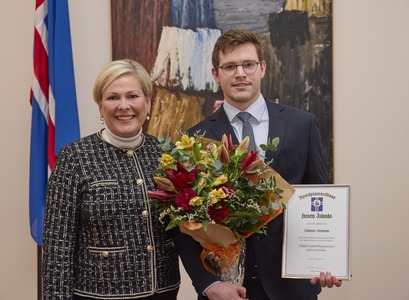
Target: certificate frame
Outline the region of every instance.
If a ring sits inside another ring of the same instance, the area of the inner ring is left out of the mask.
[[[319,276],[320,272],[329,271],[340,280],[351,280],[350,255],[350,184],[324,184],[322,185],[293,185],[296,191],[286,205],[284,212],[284,234],[283,245],[282,278],[308,279]]]

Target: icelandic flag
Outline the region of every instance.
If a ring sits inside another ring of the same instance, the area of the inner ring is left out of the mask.
[[[42,245],[42,235],[46,193],[46,187],[49,174],[54,166],[58,154],[62,147],[80,138],[80,134],[72,54],[69,15],[68,0],[36,0],[33,57],[33,81],[30,96],[30,101],[32,108],[32,115],[30,153],[29,201],[30,219],[30,228],[32,237],[38,245]]]
[[[323,211],[323,197],[311,197],[311,211],[314,212]]]

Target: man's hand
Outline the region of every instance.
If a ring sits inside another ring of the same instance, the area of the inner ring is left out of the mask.
[[[310,280],[311,285],[312,284],[316,284],[319,280],[321,287],[326,287],[331,288],[334,286],[339,287],[342,285],[342,281],[340,280],[339,280],[329,272],[323,273],[325,272],[321,272],[319,277],[315,277]]]
[[[224,282],[217,282],[208,288],[205,293],[207,297],[211,300],[241,300],[246,298],[246,289],[240,285],[232,284]]]

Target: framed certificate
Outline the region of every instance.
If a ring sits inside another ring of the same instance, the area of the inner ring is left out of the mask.
[[[283,247],[282,278],[312,278],[318,276],[321,272],[329,271],[339,279],[350,281],[350,185],[332,185],[293,185],[296,191],[287,204],[284,214],[284,234]]]

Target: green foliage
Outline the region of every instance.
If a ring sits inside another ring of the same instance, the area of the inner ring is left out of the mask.
[[[169,139],[158,138],[163,153],[158,167],[153,173],[159,188],[161,183],[166,189],[165,193],[150,192],[150,197],[159,208],[162,218],[171,217],[166,229],[172,229],[186,222],[201,222],[205,231],[210,223],[214,223],[228,227],[240,238],[252,232],[264,232],[265,222],[265,217],[270,215],[274,218],[281,207],[280,200],[283,190],[277,187],[275,177],[265,178],[261,176],[259,166],[261,162],[257,157],[257,152],[247,150],[248,141],[244,141],[238,146],[229,145],[224,138],[224,143],[212,141],[205,143],[199,135],[195,138],[183,135],[181,140],[172,145]],[[264,150],[276,151],[280,140],[275,138],[266,145],[259,146]],[[168,187],[174,185],[174,190]],[[171,169],[172,176],[168,175]]]

